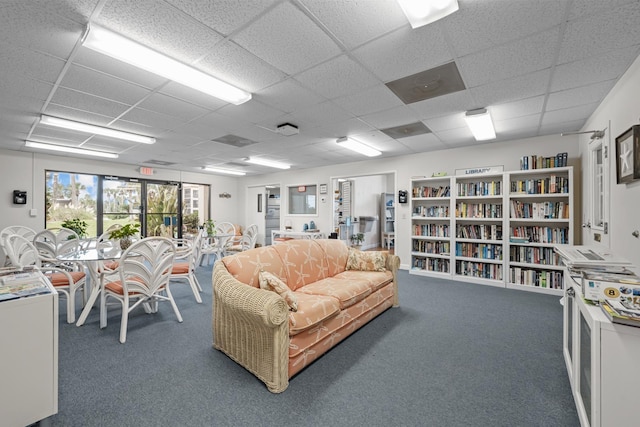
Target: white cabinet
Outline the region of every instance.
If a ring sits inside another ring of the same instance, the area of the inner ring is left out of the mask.
[[[57,413],[58,409],[58,296],[51,286],[53,293],[0,302],[0,364],[3,370],[0,386],[0,424],[8,427],[29,425]]]
[[[640,425],[640,417],[637,412],[637,388],[640,383],[640,371],[637,367],[637,363],[640,358],[640,328],[611,323],[598,306],[587,303],[582,299],[580,285],[565,271],[565,289],[563,333],[563,351],[575,403],[582,426],[599,427],[634,427]]]

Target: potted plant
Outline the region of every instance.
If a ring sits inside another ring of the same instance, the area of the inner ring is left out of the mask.
[[[86,237],[86,231],[88,226],[87,222],[78,218],[74,218],[66,220],[61,223],[61,227],[67,228],[73,230],[77,234],[80,239]]]
[[[120,246],[122,250],[126,250],[130,246],[132,242],[132,237],[139,233],[139,224],[133,224],[129,223],[122,226],[113,230],[109,233],[109,239],[116,240],[120,239]]]
[[[212,219],[208,219],[204,222],[203,227],[207,233],[208,236],[215,236],[216,232],[215,225],[214,221]]]
[[[350,236],[351,243],[352,241],[352,246],[359,249],[362,245],[362,243],[364,240],[364,234],[362,233],[355,233]]]

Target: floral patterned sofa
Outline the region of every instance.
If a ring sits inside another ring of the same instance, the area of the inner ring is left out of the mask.
[[[342,240],[292,240],[271,246],[256,248],[226,257],[215,264],[213,275],[213,345],[263,381],[271,392],[278,393],[287,389],[290,378],[386,309],[398,305],[397,271],[400,263],[399,258],[386,252],[363,252],[348,248]]]

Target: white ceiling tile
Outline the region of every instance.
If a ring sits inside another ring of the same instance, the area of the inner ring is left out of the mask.
[[[460,10],[441,22],[446,29],[450,40],[458,56],[462,56],[477,52],[546,30],[553,26],[560,24],[568,0],[518,1],[488,0],[480,1],[459,1]]]
[[[327,7],[327,0],[301,0],[302,4],[320,21],[348,48],[353,48],[394,29],[404,26],[409,26],[408,22],[399,5],[394,1],[385,0],[347,1],[341,2],[339,8]]]
[[[474,54],[460,58],[456,61],[462,77],[467,87],[471,88],[499,80],[507,79],[545,69],[551,67],[555,52],[554,52],[558,37],[558,28],[550,31],[538,34]]]
[[[401,106],[403,105],[402,101],[384,85],[377,85],[353,94],[336,98],[332,101],[357,117]]]
[[[463,127],[452,129],[435,132],[432,134],[439,139],[443,143],[447,146],[454,146],[452,145],[463,143],[467,145],[471,145],[475,140],[467,126]]]
[[[418,118],[424,120],[428,118],[441,116],[446,114],[466,111],[470,109],[474,109],[479,107],[472,98],[470,91],[464,90],[414,103],[408,107],[414,111]]]
[[[4,80],[12,80],[15,78],[30,78],[48,83],[54,84],[63,68],[65,64],[63,60],[11,44],[4,41],[0,41],[0,52],[2,52],[2,61],[0,61],[0,74]],[[38,67],[33,65],[38,63]]]
[[[560,121],[555,121],[552,123],[543,123],[540,129],[540,135],[544,135],[559,134],[565,132],[579,131],[585,123],[585,120],[581,119],[580,120]]]
[[[515,117],[526,116],[539,112],[544,104],[544,96],[538,96],[536,97],[528,98],[521,100],[491,106],[489,110],[494,121],[505,120],[510,119]]]
[[[630,2],[630,0],[609,0],[605,1],[599,0],[572,0],[568,20],[572,20],[595,14],[605,13],[609,10],[615,7],[618,7]]]
[[[251,92],[258,91],[285,79],[286,75],[282,72],[275,69],[270,65],[255,56],[233,42],[226,41],[217,45],[209,51],[208,55],[198,62],[197,66],[202,70],[226,82],[244,90]]]
[[[329,126],[321,126],[312,130],[310,133],[315,134],[320,134],[326,137],[333,138],[338,138],[351,135],[359,134],[373,130],[374,128],[370,125],[357,118],[353,118],[345,121],[333,123]]]
[[[410,27],[404,27],[385,36],[375,40],[353,51],[355,58],[372,71],[377,77],[386,82],[417,73],[451,61],[454,57],[449,50],[439,26],[428,25],[415,30]]]
[[[278,124],[275,119],[283,115],[284,112],[275,108],[267,106],[257,101],[253,100],[239,105],[230,104],[218,110],[217,113],[223,116],[242,120],[248,123],[263,123],[266,121],[272,121],[274,126]]]
[[[577,88],[556,92],[550,94],[547,101],[547,111],[557,110],[587,104],[600,103],[613,86],[615,81],[611,80],[591,85],[585,87]]]
[[[606,10],[568,23],[559,54],[559,63],[563,63],[587,58],[613,50],[638,45],[640,41],[640,2],[634,1],[618,8]]]
[[[186,121],[189,121],[207,114],[209,111],[203,108],[160,93],[153,93],[136,106],[141,108],[163,114],[168,114],[172,116],[178,117]]]
[[[255,0],[249,1],[227,0],[166,0],[166,1],[213,29],[225,35],[228,35],[240,27],[245,25],[274,4],[277,0]]]
[[[533,115],[519,116],[501,120],[494,120],[494,126],[496,131],[497,137],[504,141],[506,135],[518,135],[525,131],[537,132],[540,125],[540,114],[531,114]]]
[[[466,127],[466,123],[464,120],[464,112],[458,112],[460,113],[451,114],[444,116],[439,117],[435,117],[423,120],[426,126],[433,132],[437,132],[465,127]]]
[[[106,99],[129,105],[133,105],[150,94],[149,90],[103,73],[99,72],[80,66],[72,65],[67,71],[60,83],[61,87],[85,93]]]
[[[331,101],[326,101],[326,102],[303,108],[298,111],[291,114],[294,119],[292,123],[296,124],[298,118],[303,121],[319,126],[321,126],[327,123],[343,122],[354,117]]]
[[[228,102],[196,90],[175,82],[170,82],[160,88],[159,92],[200,107],[210,111],[214,111],[228,104]]]
[[[398,126],[411,123],[418,121],[418,116],[412,109],[407,106],[401,106],[380,112],[367,115],[361,117],[362,120],[379,129]]]
[[[232,38],[236,42],[255,55],[278,69],[290,74],[294,74],[317,64],[339,54],[340,50],[333,40],[312,21],[297,8],[288,3],[282,3]]]
[[[425,152],[439,150],[447,148],[440,139],[436,135],[432,134],[423,134],[412,137],[404,138],[397,141],[401,144],[415,152]]]
[[[552,82],[550,90],[555,91],[588,85],[594,83],[619,78],[628,68],[640,51],[640,46],[635,46],[630,48],[618,49],[601,53],[584,59],[559,65],[554,70]]]
[[[9,79],[0,78],[0,93],[5,94],[9,97],[9,95],[22,96],[33,99],[44,101],[47,99],[53,88],[52,84],[43,82],[29,78],[25,78],[20,76],[15,76]],[[4,102],[8,103],[9,99]],[[41,105],[45,103],[42,101]]]
[[[117,117],[125,112],[130,106],[126,104],[98,97],[84,93],[62,88],[58,88],[52,98],[51,103],[63,106],[73,110],[89,111],[105,117]],[[64,117],[73,120],[75,117]]]
[[[95,20],[96,23],[179,61],[190,64],[207,54],[215,45],[221,41],[222,37],[212,30],[186,14],[165,2],[159,2],[155,0],[138,0],[134,2],[127,0],[111,0],[106,2],[104,8]]]
[[[473,98],[480,108],[487,106],[543,95],[547,91],[551,70],[543,70],[534,73],[484,85],[470,89]]]
[[[327,99],[301,86],[298,82],[293,79],[287,79],[260,91],[255,94],[255,99],[260,101],[266,104],[271,105],[282,111],[289,113],[293,112],[305,107],[326,101]]]
[[[365,69],[346,55],[342,55],[301,73],[294,78],[304,86],[330,99],[354,93],[381,83],[378,79]]]
[[[542,125],[546,126],[558,123],[579,121],[582,120],[583,124],[593,111],[597,105],[596,103],[584,105],[558,110],[545,112],[542,121]]]
[[[122,116],[122,120],[143,125],[149,127],[156,128],[158,132],[162,132],[173,129],[185,123],[185,120],[165,114],[161,114],[140,108],[134,108]]]

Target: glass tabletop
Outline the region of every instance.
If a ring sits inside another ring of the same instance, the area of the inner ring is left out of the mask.
[[[57,256],[57,259],[61,261],[95,261],[116,259],[120,258],[123,252],[120,247],[115,247],[96,248],[82,249],[82,250],[70,252]]]

